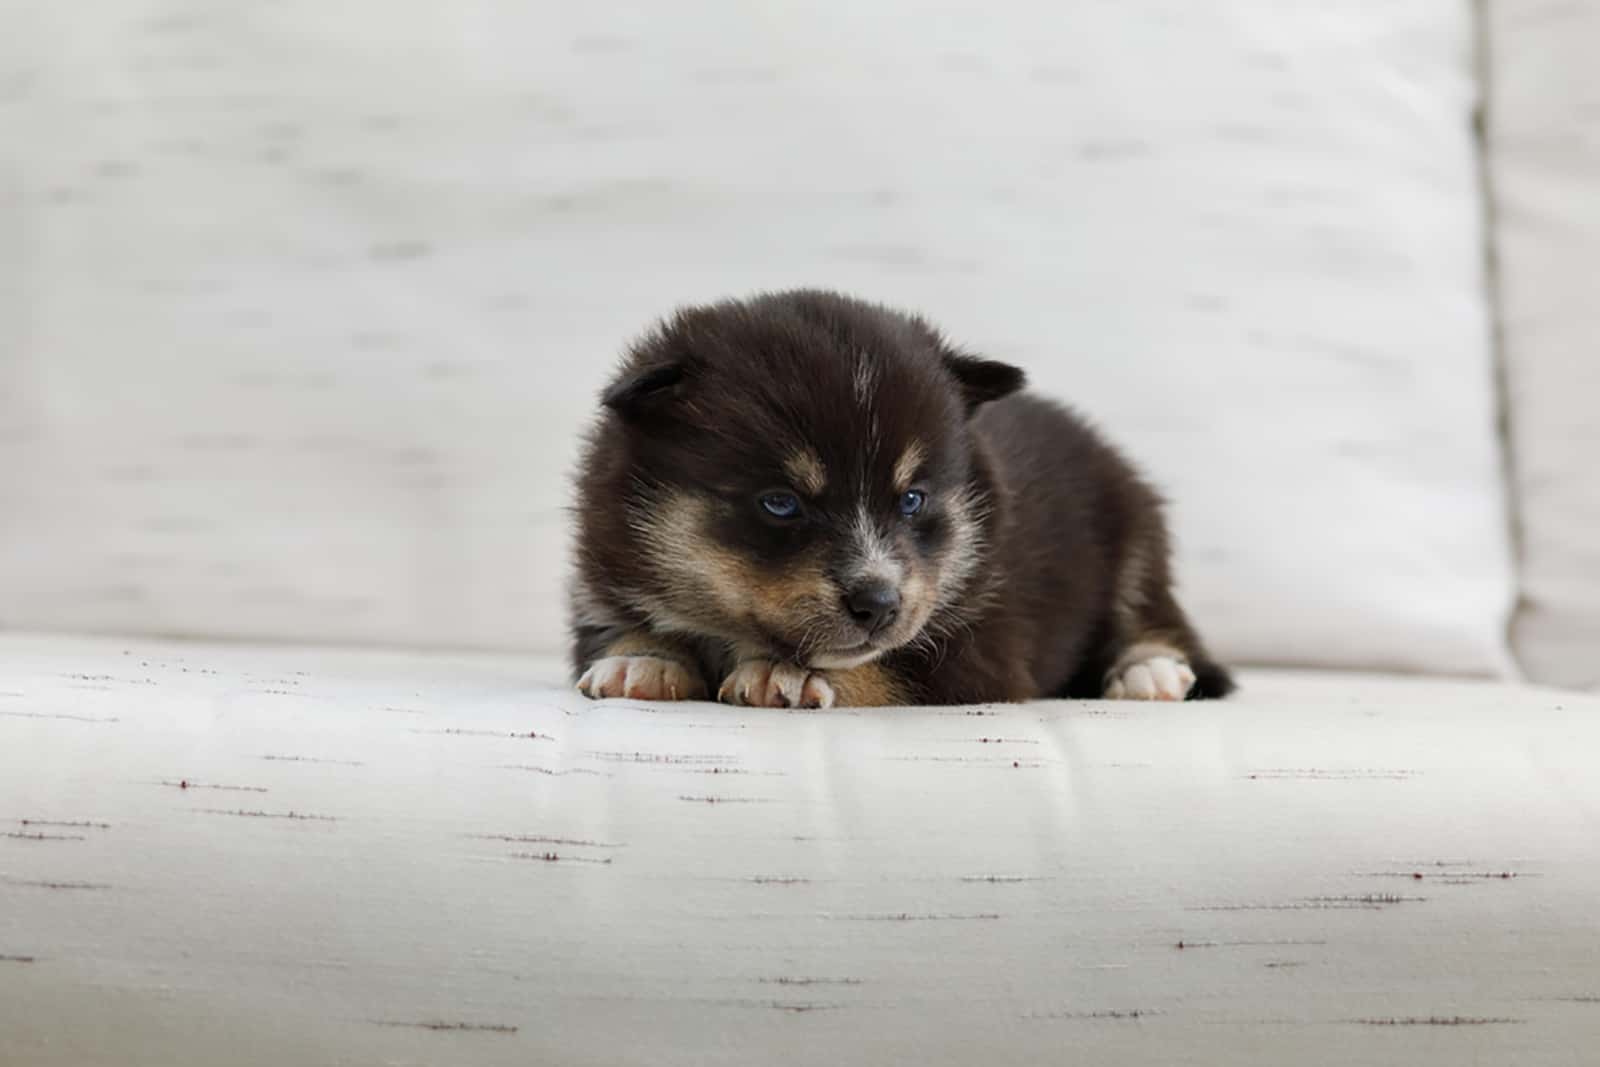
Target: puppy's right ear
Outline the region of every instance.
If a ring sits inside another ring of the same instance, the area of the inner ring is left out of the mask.
[[[627,420],[636,420],[661,409],[678,392],[677,388],[687,376],[687,366],[682,360],[639,367],[629,367],[602,395],[602,404]]]
[[[1014,393],[1026,385],[1026,373],[1013,365],[969,355],[952,349],[943,356],[944,366],[955,379],[966,405],[969,416],[982,405]]]

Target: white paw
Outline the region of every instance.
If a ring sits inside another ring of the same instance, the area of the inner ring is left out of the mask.
[[[752,658],[738,663],[719,688],[718,699],[723,702],[738,705],[777,708],[831,708],[835,701],[835,694],[825,675],[789,664]]]
[[[706,689],[697,672],[673,660],[649,656],[617,656],[603,658],[594,662],[578,681],[577,688],[590,698],[624,697],[643,700],[686,700],[705,699]]]
[[[1196,681],[1195,674],[1183,659],[1166,655],[1156,655],[1119,665],[1108,678],[1104,694],[1106,699],[1182,701]]]

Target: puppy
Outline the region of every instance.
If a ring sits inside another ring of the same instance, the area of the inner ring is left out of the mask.
[[[705,699],[769,708],[975,703],[1053,697],[1167,700],[1222,697],[1233,688],[1228,672],[1212,660],[1173,596],[1161,500],[1120,455],[1067,409],[1023,392],[1023,371],[957,350],[923,320],[827,291],[792,291],[683,310],[634,345],[609,389],[577,471],[576,575],[571,598],[572,660],[578,688],[591,698]]]

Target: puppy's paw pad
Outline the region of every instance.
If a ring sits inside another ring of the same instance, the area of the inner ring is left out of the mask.
[[[1154,656],[1122,665],[1116,670],[1108,681],[1104,695],[1108,699],[1160,701],[1181,701],[1186,697],[1196,680],[1194,673],[1184,660],[1170,656]]]
[[[778,708],[826,708],[834,706],[834,691],[824,675],[786,663],[756,659],[739,662],[719,687],[718,698],[722,702],[743,706]]]
[[[618,697],[642,700],[689,700],[704,699],[707,691],[697,672],[676,661],[652,656],[618,656],[598,659],[578,681],[577,688],[591,699]]]

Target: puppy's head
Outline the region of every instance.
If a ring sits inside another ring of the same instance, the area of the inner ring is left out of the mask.
[[[632,592],[657,626],[713,636],[820,668],[852,667],[916,639],[941,605],[956,596],[979,562],[988,496],[973,478],[970,414],[980,406],[1022,386],[1021,370],[958,353],[921,320],[825,292],[791,292],[685,310],[635,345],[603,400],[610,413],[600,433],[617,441],[623,499],[588,504],[623,509],[631,542],[646,565],[646,586]]]

